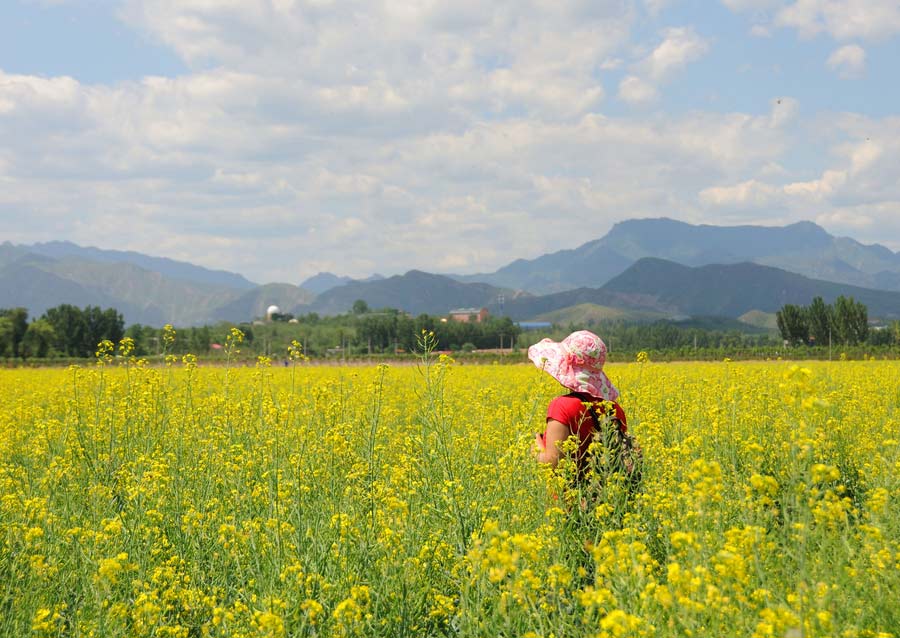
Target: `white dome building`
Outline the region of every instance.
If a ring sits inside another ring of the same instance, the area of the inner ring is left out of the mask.
[[[266,311],[266,317],[267,321],[271,321],[273,315],[281,312],[279,307],[276,305],[270,305]]]

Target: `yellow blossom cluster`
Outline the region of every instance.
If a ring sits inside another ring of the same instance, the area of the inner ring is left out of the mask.
[[[533,434],[543,428],[547,402],[563,389],[530,365],[461,366],[449,356],[425,355],[416,366],[315,367],[294,341],[283,369],[264,357],[247,369],[232,364],[244,337],[237,329],[226,338],[228,365],[210,368],[190,354],[157,369],[133,357],[133,342],[99,344],[95,363],[65,370],[0,369],[0,636],[525,636],[538,637],[815,636],[900,638],[900,366],[890,361],[811,363],[656,363],[641,355],[632,363],[608,366],[644,458],[642,482],[636,487],[607,474],[579,483],[569,458],[554,472],[532,458]],[[420,341],[426,351],[434,336],[425,332]],[[169,326],[162,345],[175,341]]]

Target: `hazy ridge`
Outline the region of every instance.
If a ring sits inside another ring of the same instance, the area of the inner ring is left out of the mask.
[[[650,320],[661,317],[717,316],[735,318],[771,313],[786,303],[806,304],[817,294],[829,302],[842,293],[866,303],[872,317],[900,317],[900,255],[881,245],[864,245],[852,239],[835,237],[813,223],[803,222],[782,227],[693,225],[668,218],[626,220],[615,225],[605,236],[579,246],[529,259],[518,259],[492,273],[473,275],[442,275],[415,270],[385,278],[377,274],[361,281],[325,272],[306,279],[300,287],[291,283],[254,284],[241,275],[134,252],[81,247],[69,242],[49,242],[30,246],[0,245],[0,307],[25,306],[34,318],[50,307],[64,303],[118,308],[129,323],[195,325],[220,321],[241,322],[262,316],[269,304],[296,315],[312,312],[329,315],[347,312],[358,298],[373,308],[391,307],[414,313],[444,314],[457,307],[488,307],[491,312],[521,320],[582,321],[602,319]]]

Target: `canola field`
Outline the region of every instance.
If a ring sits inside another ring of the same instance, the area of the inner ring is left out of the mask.
[[[633,493],[614,479],[588,494],[570,491],[565,463],[556,474],[535,464],[530,452],[549,399],[562,391],[556,382],[530,365],[459,366],[446,357],[425,357],[418,366],[316,367],[293,355],[290,366],[198,368],[192,356],[155,369],[103,350],[96,365],[62,370],[2,370],[0,379],[0,636],[492,636],[778,636],[900,637],[900,366],[895,362],[657,364],[647,361],[607,366],[644,454],[643,482]]]

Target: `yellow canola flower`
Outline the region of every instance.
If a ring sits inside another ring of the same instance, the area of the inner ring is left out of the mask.
[[[872,636],[893,631],[891,610],[874,605],[900,588],[900,548],[893,533],[900,519],[897,395],[897,362],[789,362],[610,363],[605,369],[622,393],[621,402],[645,458],[643,478],[632,491],[613,479],[578,484],[570,458],[558,472],[537,465],[531,454],[535,433],[545,428],[546,404],[563,391],[547,374],[526,365],[452,365],[436,353],[420,366],[323,366],[304,361],[299,343],[271,343],[274,353],[294,348],[295,366],[205,366],[175,350],[174,338],[166,354],[185,366],[84,366],[78,369],[0,369],[0,554],[8,556],[6,590],[11,604],[2,621],[12,635],[256,636],[297,635],[615,635]],[[229,331],[232,356],[243,337]],[[65,600],[79,600],[78,610],[60,607]]]

